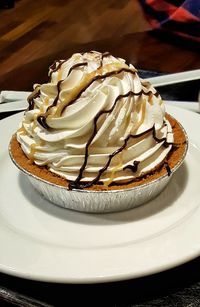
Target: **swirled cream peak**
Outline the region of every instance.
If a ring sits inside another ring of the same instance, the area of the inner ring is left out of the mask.
[[[36,85],[33,92],[29,98],[29,107],[25,114],[17,133],[17,137],[25,154],[38,165],[45,165],[53,172],[67,179],[70,183],[70,188],[82,188],[101,182],[106,185],[116,183],[132,181],[141,176],[152,171],[165,161],[173,142],[173,135],[171,126],[165,117],[165,108],[160,96],[150,84],[140,79],[135,68],[131,65],[126,64],[125,60],[113,56],[107,52],[103,53],[92,51],[81,54],[77,53],[67,60],[54,61],[49,70],[50,82],[40,85]]]

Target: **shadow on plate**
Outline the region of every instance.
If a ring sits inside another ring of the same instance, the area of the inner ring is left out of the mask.
[[[72,210],[62,208],[53,204],[48,201],[35,190],[24,174],[20,173],[19,178],[19,185],[21,190],[27,201],[40,210],[41,210],[47,214],[63,220],[70,221],[74,223],[84,224],[99,225],[117,224],[126,223],[132,222],[144,219],[156,214],[166,209],[174,204],[179,197],[183,192],[186,187],[188,179],[188,169],[186,163],[183,163],[182,167],[174,174],[170,182],[167,186],[156,198],[149,202],[139,207],[125,211],[113,213],[98,214],[77,212]]]

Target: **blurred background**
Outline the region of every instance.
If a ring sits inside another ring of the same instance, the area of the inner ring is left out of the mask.
[[[46,81],[48,68],[55,59],[65,59],[75,52],[94,50],[111,52],[113,55],[123,57],[141,70],[141,77],[147,77],[159,73],[176,72],[200,68],[199,46],[200,30],[199,14],[200,10],[200,1],[192,0],[168,0],[164,1],[148,0],[94,0],[90,1],[80,0],[42,0],[38,1],[26,0],[0,0],[0,90],[8,89],[13,90],[32,90],[32,84]],[[185,86],[167,87],[167,97],[165,88],[160,90],[164,97],[169,99],[173,98],[177,99],[176,92],[181,100],[197,100],[199,83],[194,81],[192,94]],[[173,88],[173,95],[169,94]]]
[[[17,67],[59,51],[67,49],[67,46],[105,39],[112,39],[129,33],[142,32],[150,29],[149,24],[144,17],[142,9],[138,1],[120,0],[121,1],[109,0],[95,0],[91,1],[77,0],[42,0],[38,1],[26,0],[20,0],[16,1],[7,1],[12,2],[15,8],[0,10],[0,17],[4,22],[0,22],[0,34],[1,38],[0,47],[0,61],[1,59],[0,74],[2,75]]]

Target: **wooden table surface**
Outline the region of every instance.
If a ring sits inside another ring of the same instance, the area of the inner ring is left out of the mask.
[[[0,11],[0,90],[32,90],[33,83],[41,83],[47,80],[48,67],[56,59],[66,58],[75,52],[91,50],[110,51],[114,55],[125,58],[139,69],[161,72],[176,72],[200,68],[199,46],[165,33],[152,31],[137,0],[95,0],[91,1],[75,0],[42,0],[38,1],[24,0],[17,0],[14,9]],[[70,297],[75,301],[81,297],[88,305],[91,301],[94,307],[102,300],[101,306],[107,306],[110,299],[110,306],[188,306],[193,307],[200,306],[200,259],[198,258],[177,268],[155,275],[130,281],[100,285],[60,285],[28,281],[0,273],[0,306],[7,306],[6,301],[21,302],[21,306],[29,306],[30,301],[36,307],[36,301],[32,301],[30,297],[38,299],[51,305],[64,306],[61,302],[65,298],[66,306]],[[92,292],[96,297],[92,300]],[[43,306],[40,302],[37,306]]]
[[[187,41],[182,41],[176,38],[172,39],[165,34],[160,34],[149,31],[150,27],[144,16],[143,12],[137,0],[98,0],[88,1],[86,6],[85,1],[81,0],[66,1],[64,0],[42,0],[38,1],[24,0],[16,1],[15,9],[5,10],[0,10],[0,63],[0,89],[31,90],[34,82],[40,83],[46,80],[48,66],[56,59],[69,57],[73,52],[92,50],[109,51],[115,55],[120,56],[125,58],[138,68],[143,69],[167,72],[175,72],[200,68],[199,46],[192,44]]]

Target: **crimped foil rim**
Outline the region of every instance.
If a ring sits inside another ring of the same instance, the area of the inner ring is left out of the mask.
[[[71,190],[74,192],[85,193],[96,193],[100,194],[111,193],[119,193],[125,191],[136,191],[142,189],[145,187],[152,185],[157,182],[160,181],[169,176],[167,173],[157,178],[152,180],[152,181],[136,186],[130,188],[106,190],[102,190],[98,191],[94,190],[79,189],[75,189]],[[12,161],[22,172],[31,177],[38,180],[51,186],[53,186],[66,191],[69,192],[71,191],[67,189],[67,188],[49,181],[41,178],[33,174],[20,166],[13,157],[11,150],[11,144],[9,144],[9,154]],[[177,162],[177,164],[171,169],[171,173],[171,177],[175,171],[180,167],[184,160],[187,153],[188,147],[188,137],[186,132],[182,125],[174,117],[170,115],[179,125],[183,132],[186,140],[185,145],[185,149],[181,159]]]

